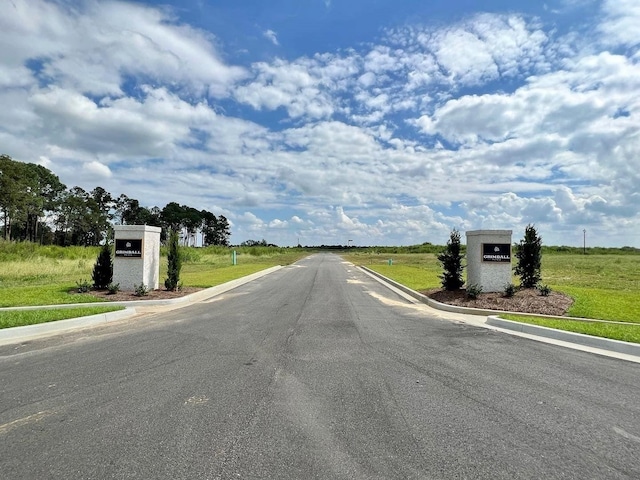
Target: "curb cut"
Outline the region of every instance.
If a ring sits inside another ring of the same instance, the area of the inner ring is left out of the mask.
[[[449,305],[434,300],[364,266],[358,267],[367,273],[377,277],[421,302],[435,309],[455,313],[483,316],[487,317],[483,324],[512,331],[551,339],[622,354],[640,357],[640,344],[633,343],[560,330],[497,318],[498,313],[525,316],[532,316],[525,313],[494,310],[489,310]],[[568,320],[574,320],[592,322],[598,322],[598,320],[570,317],[562,317]],[[540,317],[559,318],[546,315],[535,315]]]
[[[31,325],[0,329],[0,346],[30,340],[47,335],[59,333],[80,328],[94,326],[99,324],[130,317],[136,314],[136,307],[177,305],[178,308],[190,305],[222,294],[250,282],[282,269],[282,266],[275,266],[216,286],[205,289],[183,297],[163,300],[147,300],[112,302],[97,302],[78,304],[72,304],[0,308],[0,311],[16,311],[33,310],[104,306],[124,306],[125,310]]]

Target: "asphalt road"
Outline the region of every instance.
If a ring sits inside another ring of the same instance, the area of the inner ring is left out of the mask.
[[[560,478],[567,479],[640,479],[640,370],[636,364],[579,352],[437,318],[410,304],[335,255],[319,254],[207,302],[139,320],[0,349],[0,476],[4,479],[153,479],[265,478],[288,479],[465,478],[474,479]]]

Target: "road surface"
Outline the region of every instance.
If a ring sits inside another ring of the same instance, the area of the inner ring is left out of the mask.
[[[518,479],[640,479],[640,371],[637,364],[570,350],[439,318],[426,307],[412,305],[334,254],[318,254],[209,301],[171,312],[21,345],[0,347],[0,476],[4,479],[237,479],[275,478],[280,479]]]

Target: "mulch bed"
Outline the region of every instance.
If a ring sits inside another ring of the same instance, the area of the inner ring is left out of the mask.
[[[466,290],[449,291],[437,289],[420,292],[437,301],[443,303],[464,307],[527,313],[560,316],[564,315],[573,303],[573,299],[566,295],[553,291],[547,296],[541,296],[537,289],[518,289],[514,297],[505,297],[502,292],[488,293],[481,293],[477,299],[469,299],[466,295]]]

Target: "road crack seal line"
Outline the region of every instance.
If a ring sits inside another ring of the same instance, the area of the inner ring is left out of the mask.
[[[618,427],[613,427],[613,431],[618,434],[624,438],[635,442],[640,443],[640,437],[637,436],[627,432],[623,429]]]
[[[54,414],[55,412],[51,410],[45,410],[13,421],[5,424],[0,425],[0,435],[7,433],[14,429],[24,425],[35,423],[45,418]]]
[[[199,395],[201,396],[194,396],[190,397],[184,401],[185,406],[186,405],[203,405],[209,402],[209,398],[203,395]]]

